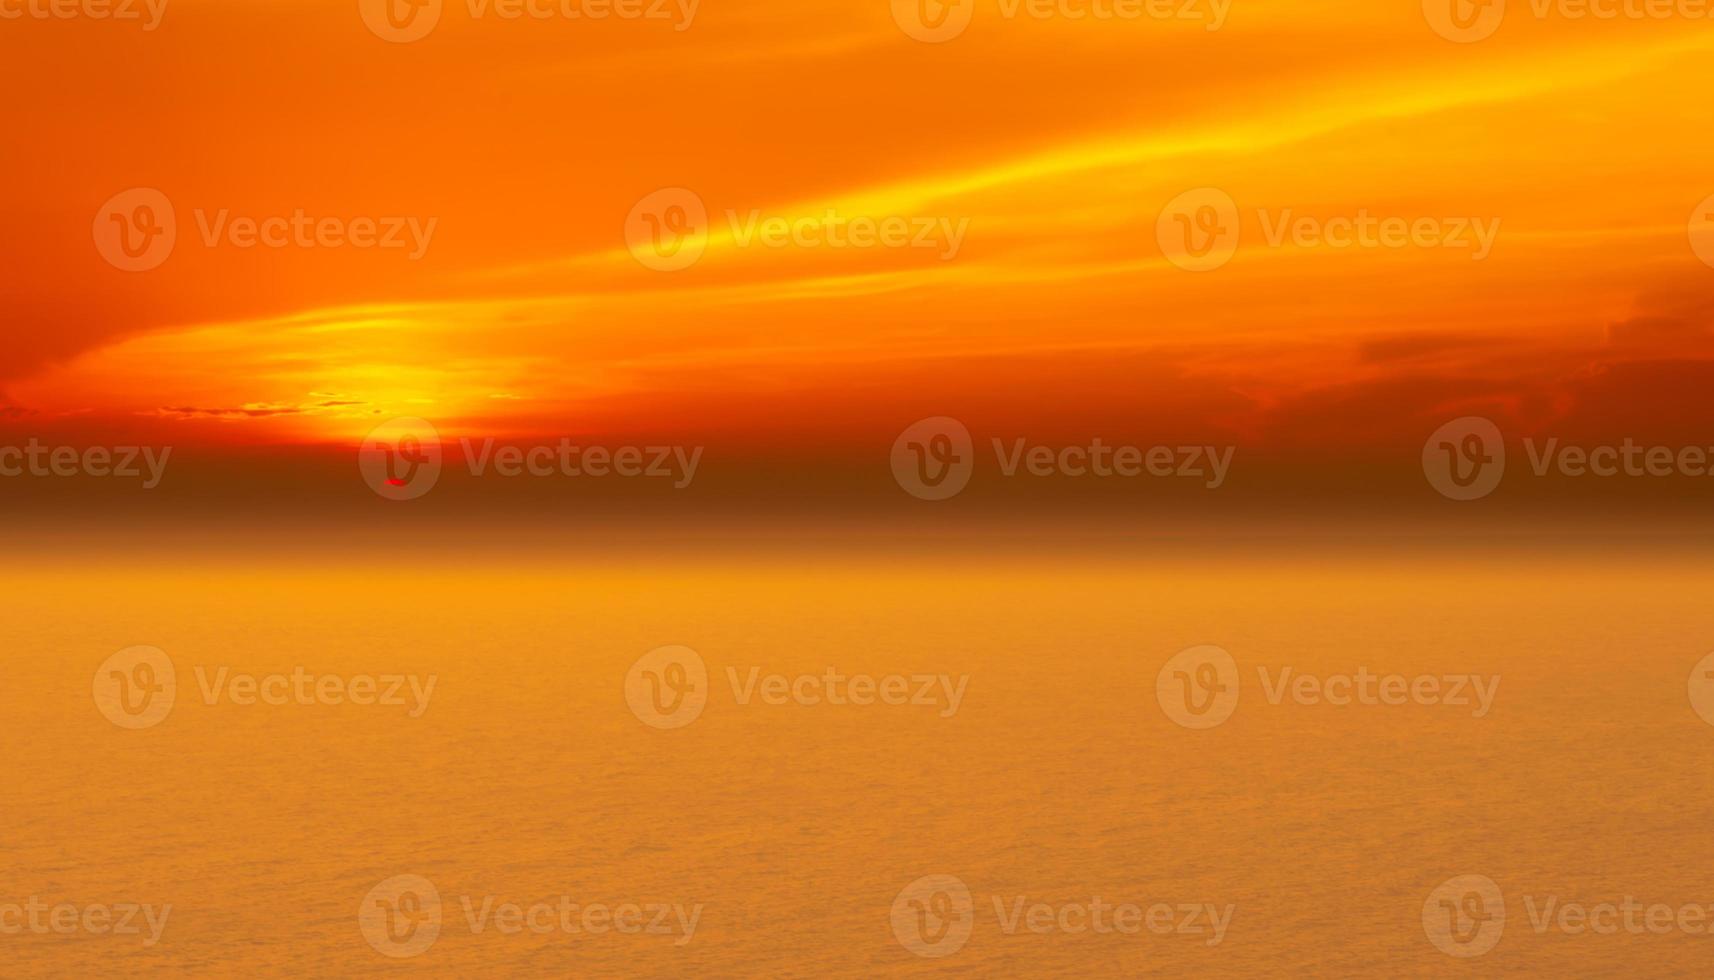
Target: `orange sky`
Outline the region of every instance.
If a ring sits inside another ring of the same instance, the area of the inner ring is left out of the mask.
[[[906,37],[885,0],[705,0],[692,21],[477,17],[456,0],[422,41],[389,44],[366,29],[354,2],[170,0],[158,28],[91,20],[0,20],[5,156],[0,411],[20,431],[93,424],[185,443],[352,442],[382,417],[430,417],[450,432],[570,434],[691,433],[755,447],[852,442],[931,413],[1062,434],[1214,432],[1270,449],[1415,446],[1441,418],[1480,410],[1526,430],[1700,440],[1714,420],[1714,271],[1692,249],[1692,217],[1714,191],[1706,78],[1714,31],[1707,20],[1541,20],[1519,2],[1491,39],[1458,45],[1435,34],[1419,4],[1234,0],[1223,23],[1008,17],[984,0],[962,37],[933,45]],[[1284,214],[1469,219],[1500,224],[1491,249],[1274,247],[1267,232]],[[221,210],[233,217],[410,217],[434,227],[420,260],[401,249],[244,248],[202,232]],[[727,214],[791,217],[942,219],[963,229],[958,249],[764,247],[735,241]],[[1240,247],[1224,267],[1189,273],[1164,258],[1155,230],[1168,201],[1203,186],[1226,191],[1240,210]],[[640,199],[671,186],[694,189],[711,215],[706,251],[681,271],[646,269],[627,249],[627,219]],[[133,187],[158,188],[176,211],[177,243],[164,265],[140,273],[112,268],[93,243],[104,201]]]

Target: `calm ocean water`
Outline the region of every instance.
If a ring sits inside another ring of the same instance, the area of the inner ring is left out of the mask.
[[[1703,570],[1601,560],[1358,562],[836,562],[782,557],[772,562],[617,562],[518,571],[433,563],[331,569],[225,561],[138,579],[133,569],[12,571],[3,583],[6,775],[0,911],[5,976],[169,975],[712,976],[1450,975],[1707,976],[1714,938],[1680,925],[1682,909],[1713,906],[1714,726],[1700,718],[1692,668],[1714,648],[1710,576]],[[126,715],[162,677],[109,658],[139,644],[161,650],[175,679],[173,703]],[[1178,652],[1210,644],[1227,652],[1236,674],[1161,671]],[[157,936],[102,928],[131,905],[169,911]],[[1222,685],[1238,694],[1228,719],[1181,714],[1160,689],[1205,709]],[[30,902],[76,907],[71,928],[32,925]],[[1400,703],[1358,703],[1390,676],[1413,685]],[[1640,902],[1638,930],[1597,910]],[[1499,904],[1469,905],[1476,878],[1499,889]],[[1571,905],[1619,928],[1580,931]],[[1449,956],[1431,933],[1443,913],[1455,938]],[[1669,907],[1672,928],[1650,929],[1646,908]]]

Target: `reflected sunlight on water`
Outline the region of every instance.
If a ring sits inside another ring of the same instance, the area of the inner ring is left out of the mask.
[[[550,575],[425,565],[387,575],[223,565],[153,579],[52,570],[5,581],[10,683],[0,689],[10,755],[3,904],[171,904],[160,938],[22,931],[4,938],[7,975],[378,973],[611,976],[964,974],[1437,974],[1453,967],[1425,935],[1423,905],[1442,881],[1475,874],[1497,881],[1509,913],[1500,943],[1479,965],[1503,973],[1692,975],[1707,964],[1704,935],[1535,931],[1542,902],[1709,904],[1709,727],[1686,696],[1686,681],[1714,635],[1705,574],[1561,560],[1489,564],[1188,563],[835,564],[782,557],[771,565],[563,568]],[[158,723],[130,731],[109,722],[90,694],[103,660],[138,643],[160,648],[176,681],[173,705]],[[1155,694],[1162,669],[1177,652],[1210,643],[1230,653],[1239,695],[1227,721],[1201,731],[1176,724]],[[373,889],[397,875],[421,876],[441,902],[433,944],[395,962],[358,924]],[[1364,672],[1378,701],[1384,678],[1475,676],[1494,686],[1486,713],[1449,695],[1340,706],[1337,678]],[[666,707],[687,684],[705,701],[681,727],[655,727],[626,677],[646,652],[684,644],[705,668],[640,687]],[[923,876],[953,876],[963,896],[900,894]]]

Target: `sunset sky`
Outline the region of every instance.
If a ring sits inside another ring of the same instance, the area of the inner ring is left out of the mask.
[[[1707,976],[1714,810],[1714,567],[1714,0],[0,0],[0,689],[7,831],[0,835],[0,975],[11,976],[950,976],[1438,976],[1476,955],[1484,976]],[[626,929],[629,908],[707,909],[698,933]],[[144,943],[98,916],[127,906],[177,910]],[[1207,910],[1231,940],[1186,931],[1173,909]],[[1150,909],[1141,932],[1099,925],[1110,908]]]
[[[1694,218],[1714,193],[1714,151],[1704,91],[1714,34],[1707,21],[1539,18],[1520,6],[1490,39],[1461,45],[1438,36],[1417,4],[1238,0],[1222,22],[1007,17],[984,1],[961,37],[928,44],[907,37],[884,1],[708,0],[690,21],[505,19],[452,2],[427,38],[392,44],[369,31],[352,3],[243,4],[172,0],[155,31],[109,21],[11,20],[0,33],[7,127],[24,151],[7,154],[0,410],[15,433],[100,430],[185,445],[352,444],[380,419],[429,417],[449,433],[613,438],[660,432],[764,454],[811,446],[858,453],[925,414],[1056,435],[1219,436],[1266,450],[1339,453],[1415,447],[1445,417],[1484,413],[1529,432],[1690,440],[1709,430],[1714,271],[1692,248]],[[768,248],[734,241],[729,218],[839,215],[961,224],[959,248]],[[1492,248],[1307,248],[1267,238],[1288,208],[1292,216],[1497,220]],[[227,217],[410,218],[433,230],[425,249],[242,247],[203,232]],[[1241,246],[1223,268],[1188,273],[1164,259],[1155,228],[1168,201],[1205,186],[1229,193],[1241,213]],[[713,232],[695,265],[666,273],[645,267],[626,248],[632,206],[662,188],[691,188],[706,205]],[[131,188],[158,189],[176,210],[177,246],[158,269],[128,273],[106,263],[91,238],[106,201]]]

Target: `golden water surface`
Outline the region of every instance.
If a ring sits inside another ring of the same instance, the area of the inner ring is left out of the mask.
[[[160,936],[21,928],[1,937],[5,976],[184,975],[690,976],[1069,975],[1707,975],[1714,938],[1682,930],[1598,932],[1532,924],[1545,903],[1713,906],[1713,728],[1699,717],[1693,668],[1714,644],[1707,572],[1594,559],[1434,560],[848,560],[779,555],[770,559],[568,560],[525,569],[447,560],[326,566],[248,560],[16,569],[3,582],[6,758],[0,905],[171,905]],[[1296,674],[1497,677],[1491,705],[1308,703],[1269,688],[1287,666]],[[1469,874],[1493,879],[1507,903],[1503,935],[1489,953],[1466,960],[1441,952],[1425,930],[1424,904],[1443,882]],[[1230,720],[1202,730],[1177,724],[1155,686],[1169,658],[1199,644],[1229,651],[1242,683]],[[749,674],[822,677],[961,677],[961,699],[860,705],[742,696]],[[216,676],[287,674],[434,678],[426,703],[362,704],[240,698]],[[172,710],[150,727],[121,728],[98,705],[103,661],[136,644],[159,648],[177,671]],[[651,649],[690,647],[707,667],[702,713],[678,728],[657,728],[627,690],[627,672]],[[368,938],[359,913],[399,896],[371,891],[400,875],[419,876],[437,892],[439,933],[427,948],[385,952]],[[969,890],[968,907],[924,904],[895,921],[894,900],[924,876],[953,876]],[[1167,928],[1077,928],[1124,905],[1173,908]],[[482,913],[485,904],[552,907],[510,932]],[[588,905],[630,910],[629,929],[583,928]],[[908,924],[948,932],[964,944],[937,957]],[[1217,939],[1205,911],[1186,924],[1178,906],[1212,907],[1226,921]],[[656,908],[687,916],[647,930]],[[1040,903],[1037,932],[1015,911]]]

